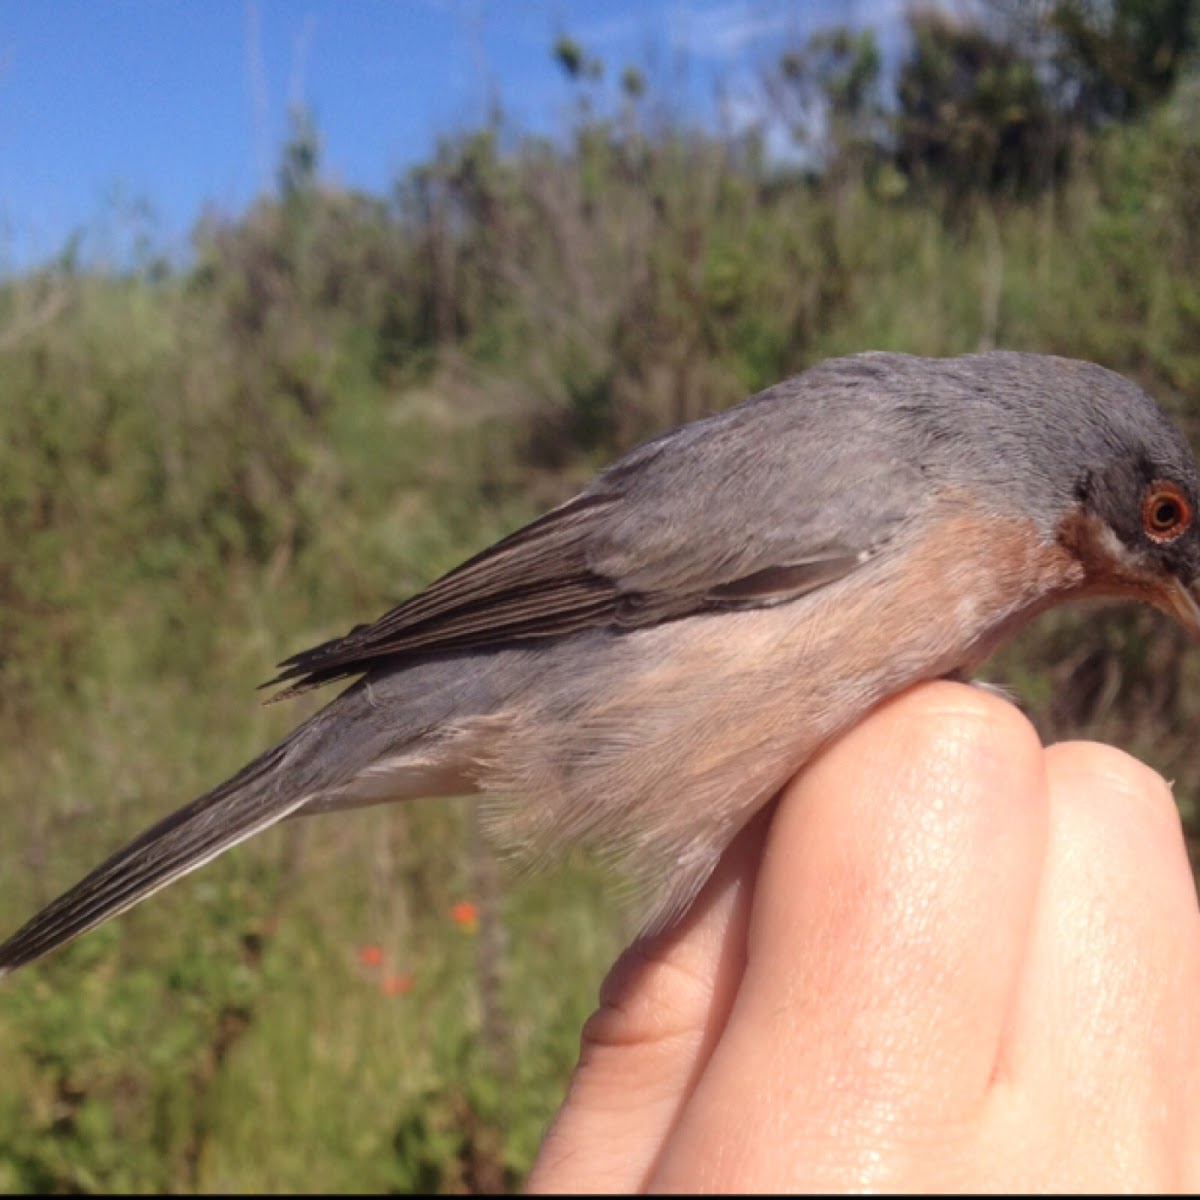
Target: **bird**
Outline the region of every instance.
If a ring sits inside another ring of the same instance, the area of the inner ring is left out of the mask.
[[[938,359],[875,350],[824,361],[723,411],[656,437],[619,458],[572,498],[478,554],[374,621],[280,663],[281,697],[348,680],[338,696],[235,775],[143,832],[0,944],[0,975],[30,963],[283,819],[423,796],[483,795],[488,825],[499,845],[535,862],[582,842],[618,864],[642,901],[644,933],[667,930],[688,908],[736,833],[822,748],[889,696],[928,678],[968,677],[996,647],[1043,610],[1084,597],[1119,597],[1151,603],[1200,637],[1200,481],[1194,456],[1180,431],[1136,383],[1093,362],[1006,350]]]

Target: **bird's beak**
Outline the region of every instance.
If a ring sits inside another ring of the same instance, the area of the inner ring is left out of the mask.
[[[1193,637],[1200,638],[1200,579],[1190,587],[1176,578],[1172,578],[1167,597],[1169,609]]]

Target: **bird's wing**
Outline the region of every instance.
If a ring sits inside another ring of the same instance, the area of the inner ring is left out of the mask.
[[[290,683],[283,696],[366,671],[379,661],[559,637],[594,628],[628,629],[720,609],[764,606],[789,601],[843,577],[890,539],[922,491],[920,472],[898,458],[853,456],[840,450],[837,439],[799,411],[766,393],[756,401],[661,437],[621,459],[578,496],[490,547],[370,624],[286,660],[273,684]]]

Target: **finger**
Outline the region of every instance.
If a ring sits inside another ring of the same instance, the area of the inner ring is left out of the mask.
[[[1159,776],[1123,753],[1104,746],[1074,744],[1052,747],[1047,756],[1051,802],[1050,835],[1045,876],[1020,994],[1006,1038],[1002,1061],[1005,1085],[996,1096],[997,1106],[1028,1126],[1023,1167],[1052,1182],[1055,1167],[1072,1187],[1177,1189],[1198,1183],[1195,1079],[1200,1071],[1195,1005],[1200,991],[1200,918],[1177,810],[1168,787]]]
[[[782,799],[758,882],[745,978],[720,1043],[699,1082],[653,1185],[669,1188],[690,1180],[699,1160],[708,1164],[700,1188],[778,1186],[780,1168],[795,1188],[883,1187],[916,1158],[927,1157],[981,1106],[990,1082],[1028,935],[1046,837],[1047,797],[1040,742],[1013,706],[975,689],[943,683],[918,688],[888,704],[821,756]],[[697,1160],[699,1150],[723,1148]]]
[[[544,1141],[526,1187],[534,1192],[622,1192],[642,1189],[725,1023],[743,969],[751,899],[769,819],[764,812],[737,838],[683,922],[666,934],[637,942],[620,958],[601,987],[600,1006],[583,1029],[580,1057],[564,1104]]]

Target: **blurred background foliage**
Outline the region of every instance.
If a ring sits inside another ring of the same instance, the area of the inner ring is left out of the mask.
[[[872,32],[833,28],[787,51],[762,74],[763,125],[731,132],[690,126],[639,66],[604,62],[566,35],[549,48],[575,97],[572,127],[554,140],[513,131],[500,109],[485,127],[447,139],[385,197],[342,191],[321,178],[320,130],[298,109],[273,192],[239,215],[204,214],[187,264],[168,263],[149,243],[118,268],[82,264],[73,243],[51,264],[0,280],[0,827],[6,852],[0,922],[7,931],[146,822],[216,782],[288,728],[317,700],[260,708],[252,692],[278,658],[368,618],[577,487],[597,466],[651,433],[725,406],[826,356],[876,347],[940,356],[1002,345],[1092,358],[1138,379],[1200,440],[1200,100],[1198,0],[989,0],[964,15],[914,7],[902,61],[888,73]],[[0,988],[0,1191],[496,1190],[518,1186],[560,1096],[603,971],[632,932],[608,881],[584,861],[533,881],[508,877],[484,850],[470,806],[439,803],[287,824]],[[1021,697],[1046,737],[1095,736],[1131,749],[1172,779],[1190,829],[1200,794],[1198,659],[1165,617],[1121,607],[1054,613],[1037,623],[989,669]]]

